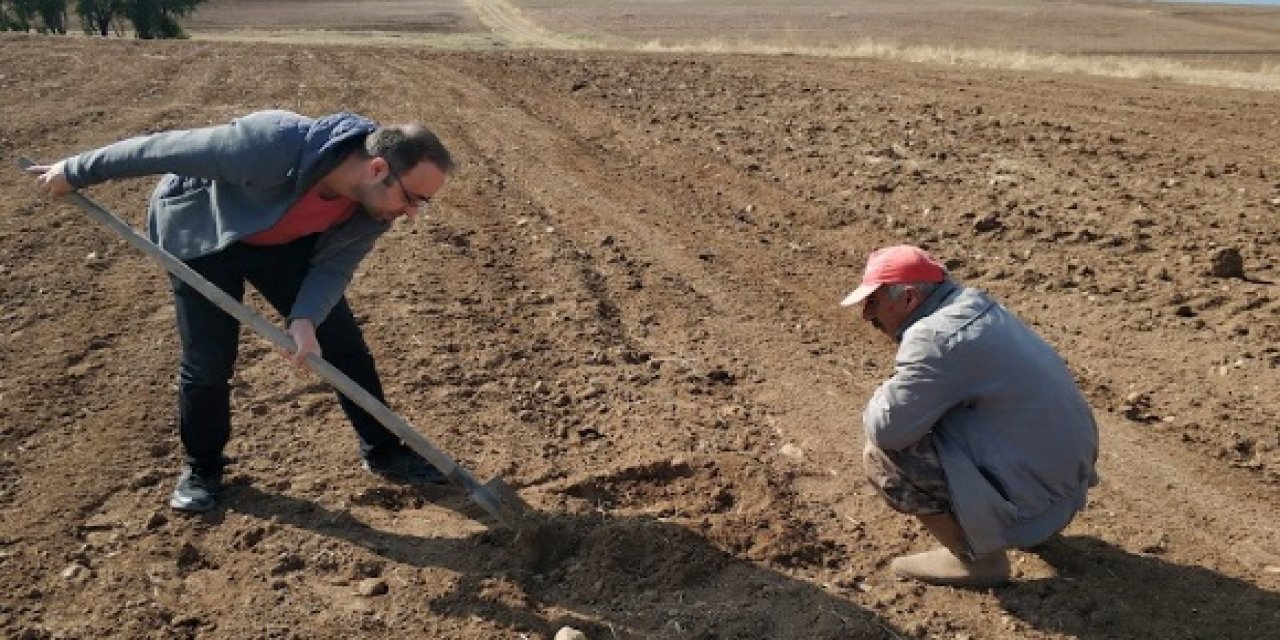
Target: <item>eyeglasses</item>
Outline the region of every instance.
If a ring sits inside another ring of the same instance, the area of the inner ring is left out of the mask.
[[[423,210],[431,203],[432,199],[430,196],[423,196],[410,193],[405,187],[401,179],[399,172],[389,165],[387,166],[391,176],[399,187],[403,197],[407,204],[419,210]]]

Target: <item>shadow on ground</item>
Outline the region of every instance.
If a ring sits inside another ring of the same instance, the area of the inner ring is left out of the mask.
[[[1153,555],[1135,555],[1095,537],[1073,535],[1036,552],[1057,571],[1056,577],[1015,584],[996,593],[1008,612],[1040,630],[1085,639],[1118,638],[1235,638],[1244,639],[1275,638],[1280,631],[1280,595],[1200,567],[1174,564]]]
[[[427,604],[436,614],[458,618],[481,617],[516,633],[535,632],[552,636],[561,626],[572,626],[595,638],[899,638],[904,637],[880,616],[823,589],[732,556],[688,528],[646,517],[615,517],[600,514],[556,516],[542,521],[571,542],[554,562],[534,566],[508,534],[488,531],[461,539],[439,539],[392,533],[371,528],[345,511],[331,510],[309,501],[238,484],[224,495],[228,509],[355,544],[391,561],[417,567],[443,567],[462,575],[452,590]],[[432,503],[475,517],[477,510],[458,494],[431,499]]]
[[[462,619],[479,616],[513,632],[553,635],[561,626],[573,626],[596,638],[899,638],[911,635],[843,596],[732,555],[688,527],[649,518],[600,514],[549,516],[542,521],[563,545],[553,562],[539,562],[506,533],[489,531],[458,539],[429,538],[375,530],[345,511],[327,509],[310,501],[264,491],[250,486],[236,486],[229,492],[227,506],[241,513],[349,542],[396,563],[419,567],[442,567],[460,575],[451,591],[425,604],[437,615]],[[1081,638],[1271,638],[1280,627],[1280,595],[1200,567],[1174,564],[1152,555],[1131,554],[1099,538],[1075,535],[1038,549],[1034,552],[1056,570],[1053,577],[1016,583],[990,591],[1010,615],[1043,632]],[[444,490],[429,497],[431,503],[477,519],[480,511],[460,494]]]

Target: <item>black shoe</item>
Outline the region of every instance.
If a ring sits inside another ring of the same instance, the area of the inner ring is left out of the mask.
[[[396,448],[383,451],[375,451],[363,456],[363,468],[390,481],[402,484],[429,485],[440,485],[449,483],[447,477],[433,465],[417,453],[406,448]]]
[[[216,507],[216,496],[221,486],[222,470],[209,470],[187,465],[183,470],[178,480],[169,502],[170,507],[176,510],[195,513],[208,512]]]

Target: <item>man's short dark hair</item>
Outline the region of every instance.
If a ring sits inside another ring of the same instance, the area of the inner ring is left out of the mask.
[[[365,138],[364,152],[370,157],[383,157],[390,165],[392,170],[398,174],[409,171],[420,162],[429,162],[448,175],[454,168],[454,162],[449,151],[433,132],[419,124],[383,125]]]

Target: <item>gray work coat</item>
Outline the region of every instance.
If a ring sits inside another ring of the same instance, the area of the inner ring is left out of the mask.
[[[894,375],[878,388],[863,412],[866,437],[883,450],[899,450],[931,433],[946,476],[955,515],[975,554],[1035,545],[1064,528],[1085,504],[1087,490],[1098,482],[1094,467],[1098,450],[1098,432],[1094,418],[1063,359],[1030,328],[987,294],[949,282],[941,283],[902,326]]]

